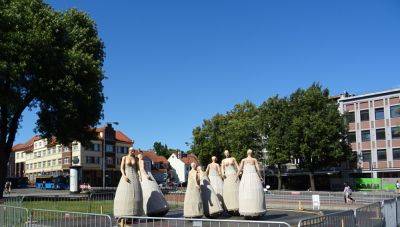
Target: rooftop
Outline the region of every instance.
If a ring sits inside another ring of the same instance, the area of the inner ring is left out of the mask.
[[[388,95],[395,94],[399,94],[400,92],[400,88],[395,88],[393,89],[385,90],[383,91],[375,92],[359,95],[351,96],[347,97],[343,97],[338,100],[340,102],[345,102],[358,100],[363,99],[371,98]]]

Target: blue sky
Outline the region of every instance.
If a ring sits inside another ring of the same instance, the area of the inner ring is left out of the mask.
[[[201,124],[202,120],[231,109],[234,104],[249,100],[259,104],[274,94],[287,95],[299,87],[306,87],[316,80],[328,88],[335,94],[347,91],[358,94],[392,88],[400,86],[400,4],[398,0],[377,1],[373,0],[301,1],[234,1],[205,0],[201,1],[99,1],[54,0],[46,1],[59,11],[73,7],[88,12],[97,23],[100,35],[106,46],[105,73],[108,78],[104,83],[107,101],[104,107],[105,121],[119,121],[119,128],[136,141],[135,146],[142,149],[151,148],[154,141],[160,141],[174,147],[187,150],[185,142],[190,142],[192,129]],[[26,112],[15,142],[23,142],[33,135],[35,113]]]

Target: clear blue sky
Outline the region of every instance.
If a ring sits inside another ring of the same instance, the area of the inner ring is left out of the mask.
[[[192,129],[205,119],[228,110],[235,104],[247,99],[258,104],[274,94],[287,95],[297,88],[306,87],[316,80],[329,88],[333,94],[347,91],[357,94],[391,88],[400,87],[400,1],[394,0],[287,1],[283,0],[263,1],[206,0],[202,1],[134,1],[130,0],[106,1],[53,0],[48,2],[58,11],[74,7],[89,13],[97,23],[100,35],[106,46],[106,57],[104,69],[108,79],[104,82],[107,99],[104,109],[105,121],[119,121],[119,128],[135,140],[138,148],[151,148],[154,141],[160,141],[174,147],[186,150],[185,142],[190,142]],[[33,135],[35,114],[26,112],[16,142],[24,141]]]

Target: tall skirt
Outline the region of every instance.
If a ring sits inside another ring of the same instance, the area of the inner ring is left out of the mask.
[[[126,174],[130,182],[127,182],[122,176],[119,182],[115,195],[114,202],[114,216],[117,217],[130,215],[133,216],[139,216],[143,215],[143,207],[142,192],[140,183],[135,169],[127,165],[126,168]]]
[[[165,199],[163,194],[159,188],[158,184],[157,183],[150,173],[148,173],[149,175],[152,179],[150,180],[146,178],[147,179],[142,179],[141,183],[143,195],[143,209],[146,215],[149,216],[163,216],[168,213],[169,209],[169,205]]]
[[[264,193],[261,180],[255,170],[246,171],[246,166],[245,166],[242,177],[240,182],[239,191],[239,211],[240,215],[251,217],[255,217],[260,216],[265,214],[266,210],[266,206]]]
[[[202,177],[200,183],[201,194],[203,206],[204,214],[209,217],[213,217],[217,216],[223,212],[223,209],[220,202],[209,181],[207,177]]]
[[[238,211],[239,207],[239,203],[238,199],[239,193],[239,182],[237,177],[236,174],[228,174],[230,175],[226,175],[223,186],[223,199],[225,206],[228,211]]]
[[[209,175],[210,183],[211,185],[218,198],[220,201],[221,205],[223,205],[223,181],[221,177],[219,175],[215,174],[211,174]]]
[[[189,218],[203,217],[203,208],[201,196],[200,191],[195,185],[191,186],[189,184],[186,190],[184,201],[184,217]]]

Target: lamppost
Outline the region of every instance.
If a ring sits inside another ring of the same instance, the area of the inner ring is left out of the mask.
[[[112,126],[112,124],[116,125],[120,125],[119,124],[118,122],[106,122],[106,127],[104,129],[102,141],[103,145],[102,152],[103,157],[102,164],[102,185],[104,189],[106,186],[106,152],[106,130],[109,125]]]

